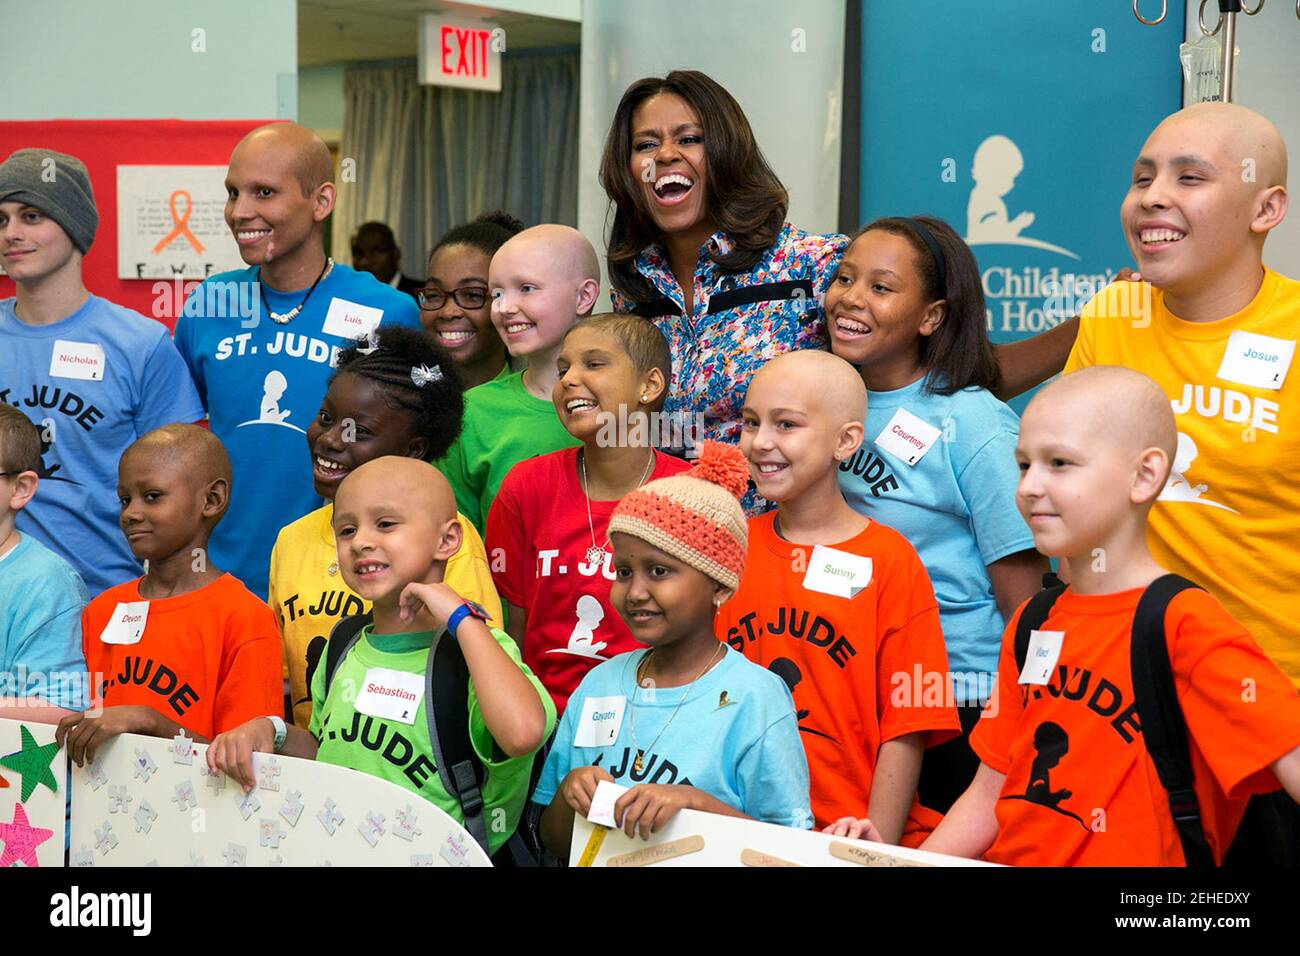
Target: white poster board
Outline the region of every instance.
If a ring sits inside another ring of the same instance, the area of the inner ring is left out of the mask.
[[[884,867],[942,866],[990,866],[995,864],[872,842],[835,837],[823,833],[684,809],[648,840],[627,837],[622,831],[598,827],[576,814],[569,866],[731,867],[736,866],[861,866]]]
[[[202,279],[211,274],[244,267],[236,243],[224,219],[226,166],[164,166],[118,165],[117,170],[118,250],[118,279]]]
[[[109,742],[85,768],[72,767],[71,866],[491,866],[488,857],[463,828],[433,804],[385,780],[342,767],[276,755],[254,754],[253,761],[259,783],[247,796],[232,778],[206,771],[206,746],[178,736],[174,741],[125,733]]]
[[[0,867],[21,866],[62,867],[64,858],[66,803],[66,756],[54,743],[55,726],[0,718]]]

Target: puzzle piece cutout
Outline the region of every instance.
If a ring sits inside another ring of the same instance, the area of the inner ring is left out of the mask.
[[[221,852],[226,861],[225,866],[230,867],[246,867],[247,854],[247,850],[244,846],[232,843],[227,843],[227,847]]]
[[[134,771],[133,776],[147,782],[157,770],[157,766],[152,757],[144,748],[135,747]]]
[[[189,855],[190,859],[187,866],[193,868],[206,866],[204,857],[191,850]]]
[[[88,769],[88,778],[92,791],[98,791],[102,786],[108,782],[108,778],[99,760],[95,759],[90,765]]]
[[[380,838],[386,831],[383,825],[385,818],[382,814],[377,814],[372,810],[367,812],[365,822],[358,825],[358,830],[372,848],[376,846]]]
[[[338,827],[345,819],[344,815],[331,798],[327,798],[323,808],[316,816],[330,836],[334,835]]]
[[[156,811],[147,801],[142,801],[135,813],[134,818],[134,823],[136,832],[150,832],[152,826],[158,815]]]
[[[72,867],[94,867],[93,851],[84,846],[72,856]]]
[[[274,868],[283,867],[283,859],[281,855],[277,854],[268,860],[268,866]]]
[[[423,833],[417,826],[417,816],[410,804],[406,804],[405,810],[396,811],[397,822],[392,829],[393,835],[409,842],[413,841],[414,837]]]
[[[295,827],[302,813],[304,806],[301,801],[302,791],[290,790],[286,799],[279,810],[279,814],[291,827]]]
[[[109,786],[108,792],[109,800],[109,813],[113,814],[121,812],[125,814],[130,812],[128,805],[134,799],[129,795],[126,785],[121,786]]]
[[[180,730],[172,740],[170,748],[173,756],[173,763],[180,765],[192,765],[195,751],[192,740],[186,736],[184,730]]]
[[[274,757],[268,757],[260,763],[258,770],[258,788],[269,791],[278,792],[280,788],[278,778],[283,770]]]
[[[221,792],[226,787],[226,774],[220,771],[212,771],[205,766],[200,771],[202,776],[206,777],[205,784],[215,793]]]
[[[413,867],[434,867],[434,858],[432,854],[415,854],[410,857],[410,865]]]
[[[235,794],[235,799],[237,807],[242,817],[245,821],[249,820],[252,814],[261,809],[261,805],[255,790],[246,794],[239,792]]]
[[[279,822],[273,819],[264,818],[259,820],[259,845],[263,847],[269,846],[274,849],[278,849],[281,839],[287,835],[280,826]]]
[[[119,840],[117,836],[112,833],[112,827],[110,822],[105,821],[101,828],[93,830],[96,838],[96,847],[100,850],[101,854],[106,855],[111,850],[118,846]]]
[[[439,855],[450,865],[454,867],[466,867],[470,865],[468,859],[468,844],[462,834],[448,834],[443,846],[439,850]]]
[[[186,780],[174,786],[174,794],[170,800],[177,804],[177,810],[184,811],[198,805],[198,799],[191,781]]]

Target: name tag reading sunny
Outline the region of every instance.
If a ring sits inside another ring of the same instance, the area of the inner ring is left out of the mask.
[[[803,584],[806,589],[844,598],[854,598],[869,585],[872,575],[872,558],[842,551],[817,544],[813,549]]]
[[[425,690],[423,675],[382,668],[368,668],[354,704],[356,711],[366,715],[398,722],[409,725],[414,723]]]

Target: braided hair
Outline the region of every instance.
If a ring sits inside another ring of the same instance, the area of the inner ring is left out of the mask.
[[[441,248],[456,245],[465,245],[477,249],[490,259],[506,241],[524,229],[524,224],[517,218],[501,210],[497,210],[480,215],[472,221],[454,227],[441,237],[430,253],[430,257]]]
[[[330,381],[345,372],[372,381],[381,387],[390,407],[403,409],[413,416],[415,433],[428,441],[428,457],[433,461],[444,456],[461,431],[464,407],[462,381],[451,356],[419,330],[402,327],[384,327],[367,341],[360,341],[340,352],[337,367]]]

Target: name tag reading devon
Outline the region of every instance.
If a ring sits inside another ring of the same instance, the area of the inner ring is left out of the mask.
[[[149,604],[148,600],[139,602],[117,603],[113,613],[100,635],[100,640],[105,644],[130,645],[138,643],[141,639],[146,626]]]
[[[574,745],[580,747],[603,747],[611,745],[617,740],[626,705],[626,698],[620,695],[603,697],[584,697],[577,730],[574,740]]]
[[[96,343],[77,342],[64,340],[56,340],[53,347],[49,372],[50,377],[68,378],[103,382],[106,368],[105,354],[102,346]]]
[[[322,330],[326,334],[333,335],[348,339],[366,338],[378,327],[383,315],[383,310],[334,297],[331,301]]]
[[[1281,389],[1295,351],[1296,342],[1238,330],[1231,333],[1217,376],[1222,379],[1242,384],[1273,390]]]
[[[942,431],[900,407],[883,430],[874,440],[877,446],[910,466],[917,464],[940,437]]]
[[[844,598],[853,598],[869,585],[872,575],[872,559],[821,545],[815,545],[803,583],[806,589]]]
[[[1018,684],[1047,685],[1061,652],[1064,632],[1031,630],[1024,668],[1019,675]]]
[[[355,710],[363,714],[410,725],[414,723],[425,689],[424,675],[383,668],[369,668],[362,683],[362,687],[354,703]]]

